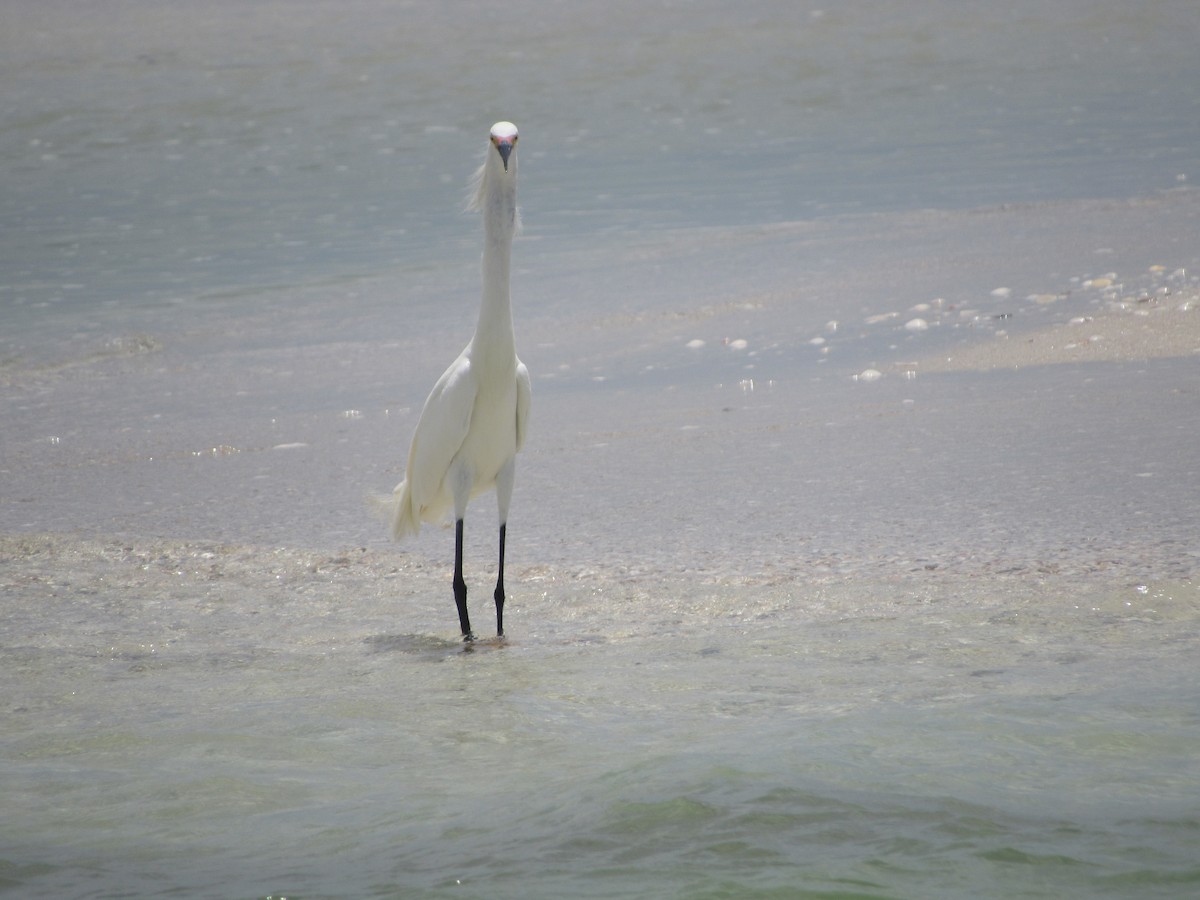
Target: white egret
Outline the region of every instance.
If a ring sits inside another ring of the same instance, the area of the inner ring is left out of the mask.
[[[506,524],[514,480],[515,456],[524,444],[531,394],[529,371],[516,355],[509,286],[511,247],[519,222],[516,200],[518,129],[510,122],[498,122],[492,126],[484,163],[477,172],[471,208],[482,212],[484,224],[481,305],[476,329],[471,341],[435,384],[422,410],[408,456],[406,476],[390,497],[379,498],[379,506],[396,540],[419,531],[420,521],[441,522],[453,508],[456,533],[453,591],[464,641],[475,640],[469,621],[463,566],[464,519],[469,499],[492,488],[496,491],[499,520],[499,567],[494,595],[498,635],[503,636],[504,576]]]

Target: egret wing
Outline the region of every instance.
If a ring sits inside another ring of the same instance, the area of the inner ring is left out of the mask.
[[[425,509],[448,503],[450,498],[443,490],[443,481],[451,463],[467,436],[476,399],[476,386],[471,376],[471,362],[466,356],[460,356],[441,376],[425,402],[411,446],[406,476],[417,508],[423,516]]]

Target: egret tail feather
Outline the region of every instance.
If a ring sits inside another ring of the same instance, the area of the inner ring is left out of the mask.
[[[370,498],[370,504],[374,511],[388,526],[394,539],[399,540],[409,535],[419,534],[419,517],[414,508],[407,480],[398,485],[391,495],[376,495]]]

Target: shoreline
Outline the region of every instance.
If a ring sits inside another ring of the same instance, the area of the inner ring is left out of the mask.
[[[921,373],[982,372],[1087,362],[1134,362],[1166,358],[1200,357],[1200,289],[1190,286],[1175,293],[1109,301],[1105,309],[1015,335],[1002,331],[982,342],[969,344],[910,362],[895,364],[893,368]]]

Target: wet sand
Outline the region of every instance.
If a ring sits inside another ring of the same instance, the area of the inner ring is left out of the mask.
[[[1200,292],[1190,287],[1182,292],[1160,294],[1148,293],[1128,299],[1113,299],[1099,314],[1076,316],[1019,336],[1001,332],[994,339],[923,359],[916,364],[919,373],[985,371],[1072,363],[1129,362],[1178,357],[1200,357]]]

